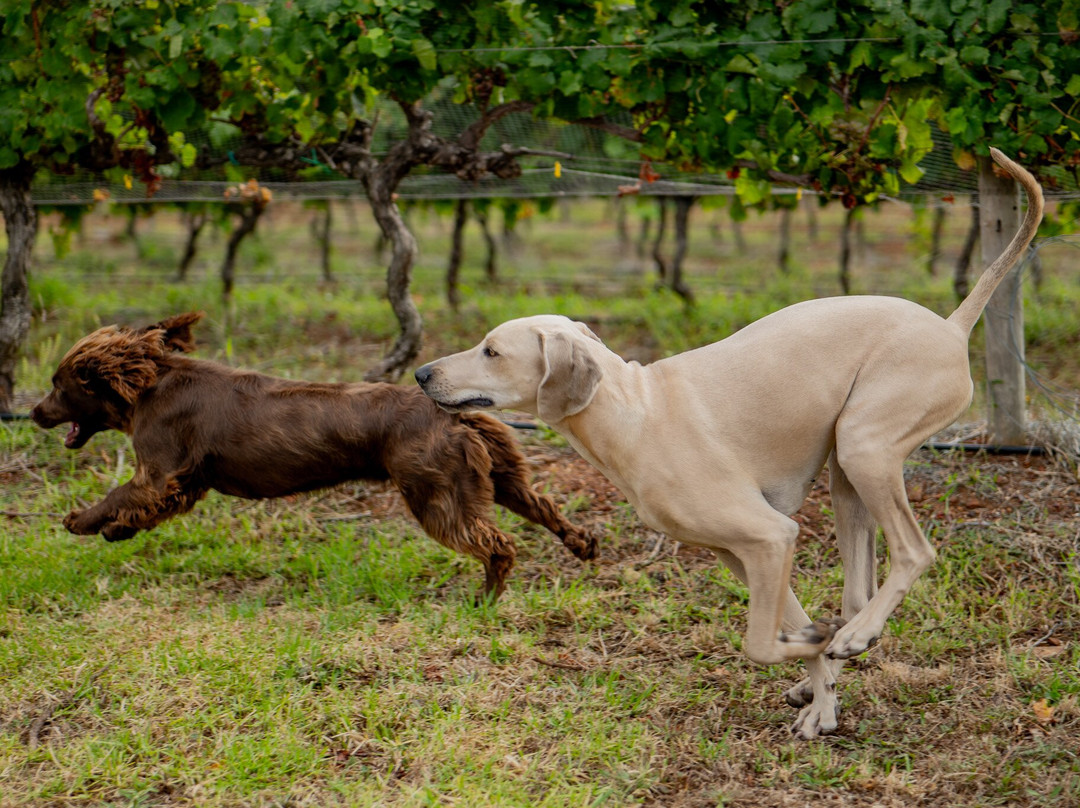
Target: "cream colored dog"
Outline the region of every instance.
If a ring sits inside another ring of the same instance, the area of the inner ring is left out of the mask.
[[[750,590],[746,654],[760,664],[805,658],[810,676],[787,692],[788,703],[803,708],[791,731],[806,739],[836,730],[838,711],[835,683],[843,659],[865,652],[878,641],[887,619],[935,556],[909,508],[903,477],[903,462],[926,438],[954,421],[969,406],[973,391],[967,351],[969,335],[993,291],[1030,244],[1042,215],[1042,190],[1030,174],[994,149],[993,158],[1025,187],[1029,206],[1020,231],[948,320],[910,301],[882,296],[856,296],[805,301],[765,317],[722,341],[643,366],[621,360],[584,325],[560,316],[544,315],[509,321],[493,329],[477,347],[433,362],[416,371],[417,381],[431,398],[448,410],[507,408],[531,412],[551,425],[623,492],[644,523],[682,542],[712,548]],[[792,519],[824,464],[828,462],[839,552],[846,569],[841,621],[811,623],[788,585],[798,526]],[[875,535],[882,525],[892,566],[879,590],[876,578]]]

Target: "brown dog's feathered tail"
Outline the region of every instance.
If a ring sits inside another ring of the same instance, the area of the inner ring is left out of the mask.
[[[1003,168],[1024,187],[1028,201],[1027,212],[1020,228],[1006,249],[982,274],[974,288],[947,320],[966,333],[970,333],[996,288],[1024,253],[1035,235],[1043,214],[1043,197],[1040,185],[1029,172],[1007,157],[1001,151],[991,147],[990,152],[995,162]]]

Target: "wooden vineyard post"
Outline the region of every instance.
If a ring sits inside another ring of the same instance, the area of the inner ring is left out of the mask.
[[[1023,313],[1021,279],[1022,261],[1018,263],[998,287],[989,302],[983,315],[986,351],[988,442],[995,445],[1022,445],[1025,441],[1025,394]],[[983,269],[991,264],[1005,249],[1020,226],[1019,186],[1012,178],[999,176],[994,172],[991,157],[981,157],[979,173],[980,236]]]

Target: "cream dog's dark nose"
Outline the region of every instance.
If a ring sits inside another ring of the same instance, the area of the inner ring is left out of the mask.
[[[434,371],[430,364],[428,364],[416,370],[414,376],[418,384],[423,387],[428,383],[433,375]]]

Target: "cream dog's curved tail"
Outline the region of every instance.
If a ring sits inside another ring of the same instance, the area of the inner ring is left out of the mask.
[[[970,332],[992,293],[1031,242],[1042,213],[1041,189],[1028,172],[992,149],[994,159],[1025,187],[1030,204],[1023,225],[1003,254],[987,268],[973,290],[948,319],[910,301],[884,296],[846,296],[803,301],[764,317],[723,340],[643,366],[610,352],[586,326],[552,314],[507,321],[490,331],[477,347],[430,363],[415,372],[420,387],[446,410],[514,408],[539,415],[618,487],[646,524],[683,542],[711,548],[750,590],[745,653],[762,664],[805,658],[810,678],[787,691],[787,701],[802,710],[791,728],[801,738],[812,738],[837,729],[836,677],[843,659],[862,653],[878,641],[891,614],[936,556],[909,506],[904,480],[904,462],[915,448],[966,412],[973,394],[968,347]],[[825,464],[829,467],[836,542],[845,572],[841,611],[845,624],[810,620],[788,585],[799,524],[792,519]],[[876,554],[878,525],[888,542],[890,569],[879,587]]]
[[[1027,212],[1019,230],[1003,253],[983,272],[974,288],[947,320],[956,325],[966,333],[970,333],[997,287],[1026,251],[1036,232],[1043,214],[1043,195],[1040,185],[1028,171],[1007,157],[998,149],[991,147],[990,152],[993,159],[1024,187],[1028,200]]]

